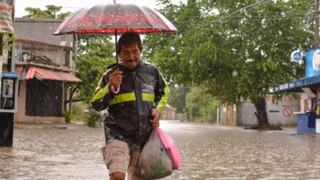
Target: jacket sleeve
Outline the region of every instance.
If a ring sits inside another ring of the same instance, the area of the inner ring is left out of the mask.
[[[110,104],[114,96],[113,95],[111,92],[109,92],[108,84],[110,71],[107,71],[102,77],[98,85],[95,90],[93,95],[91,99],[91,103],[94,109],[98,110],[96,111],[101,111],[108,107]]]
[[[163,109],[167,103],[169,94],[169,90],[168,86],[166,82],[159,71],[158,69],[157,71],[157,82],[155,90],[155,105],[159,113],[161,113]]]

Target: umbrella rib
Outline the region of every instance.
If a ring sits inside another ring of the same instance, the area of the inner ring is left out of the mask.
[[[125,27],[127,30],[128,31],[131,29],[133,29],[128,26],[130,23],[130,18],[126,18],[125,22],[126,21],[125,25],[126,23],[126,27]],[[127,6],[130,6],[137,7],[135,6],[131,4]],[[132,7],[127,8],[129,9]],[[125,10],[124,12],[126,12]]]
[[[144,8],[149,8],[147,7],[141,7],[137,6],[137,8],[139,8],[147,18],[146,18],[148,21],[149,26],[152,27],[153,27],[152,24],[154,23],[150,22],[150,19],[154,21],[154,20]],[[153,29],[155,28],[151,28],[149,29]]]
[[[154,11],[154,13],[155,13],[161,18],[161,22],[162,20],[163,22],[167,27],[169,29],[173,31],[177,31],[176,27],[165,17],[160,13],[158,11]]]
[[[80,9],[73,14],[72,14],[63,21],[64,22],[60,24],[57,29],[59,29],[54,32],[55,35],[60,33],[59,32],[59,31],[64,28],[65,28],[65,27],[68,23],[68,22],[73,20],[77,15],[77,13],[85,10],[85,8],[82,8]],[[69,32],[64,32],[65,31],[61,32],[64,34]]]
[[[95,5],[97,6],[94,6],[90,8],[86,8],[84,15],[88,17],[91,17],[87,15],[90,15],[91,12],[94,12],[95,7],[99,7],[99,5]],[[80,28],[81,26],[80,25],[84,24],[82,23],[87,23],[83,21],[84,19],[83,17],[81,23],[79,23]],[[83,30],[88,30],[84,28]]]
[[[118,9],[120,9],[120,6],[116,4],[113,5],[118,8],[117,9],[115,12],[117,12],[114,16],[111,22],[115,22],[118,17]],[[116,27],[115,26],[113,30],[115,34],[116,29],[118,28]]]

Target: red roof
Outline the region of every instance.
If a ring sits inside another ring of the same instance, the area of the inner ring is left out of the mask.
[[[45,79],[50,80],[62,81],[73,82],[82,82],[82,80],[78,78],[74,75],[70,73],[59,71],[50,70],[36,67],[30,67],[28,71],[25,79],[31,79],[36,78],[41,80]]]

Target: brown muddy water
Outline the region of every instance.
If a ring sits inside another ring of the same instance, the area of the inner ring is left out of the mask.
[[[205,180],[226,179],[262,179],[266,180],[291,179],[320,179],[320,135],[297,135],[293,128],[282,131],[262,131],[246,130],[239,128],[216,127],[209,125],[182,123],[175,121],[161,121],[161,127],[173,137],[181,151],[183,162],[183,167],[165,179]],[[67,128],[59,128],[32,126],[26,126],[22,128],[14,128],[14,148],[0,148],[0,179],[11,180],[43,180],[97,180],[108,179],[108,173],[103,163],[100,149],[104,140],[102,128],[92,128],[76,125],[66,125]]]

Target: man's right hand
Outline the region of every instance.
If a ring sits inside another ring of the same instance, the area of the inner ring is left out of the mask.
[[[122,82],[122,73],[124,72],[117,70],[116,70],[110,75],[109,80],[109,91],[114,93],[113,89],[112,91],[112,86],[114,90],[118,90],[119,89]]]

